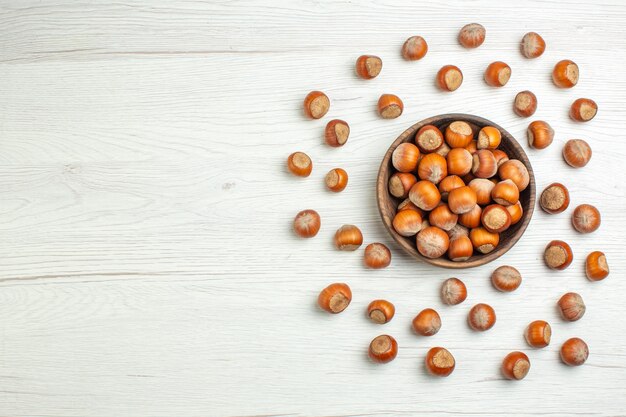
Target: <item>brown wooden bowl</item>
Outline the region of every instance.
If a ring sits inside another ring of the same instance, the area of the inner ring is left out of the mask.
[[[536,188],[533,170],[528,158],[523,149],[510,133],[491,121],[477,116],[465,114],[444,114],[425,119],[415,124],[401,134],[388,149],[382,161],[377,178],[377,197],[379,211],[386,229],[403,250],[415,258],[437,266],[456,269],[476,267],[491,262],[504,254],[513,247],[523,234],[531,219],[534,209]],[[503,136],[499,148],[506,152],[510,159],[519,159],[526,167],[530,177],[529,186],[519,195],[523,210],[523,216],[521,220],[500,235],[500,241],[495,250],[488,254],[475,254],[466,261],[455,262],[450,260],[445,256],[433,259],[422,256],[416,248],[415,236],[411,237],[403,237],[395,231],[392,225],[392,221],[396,213],[398,204],[402,202],[389,194],[388,187],[389,178],[394,171],[391,159],[392,154],[396,147],[405,142],[413,142],[416,132],[425,125],[433,125],[437,127],[443,132],[450,123],[458,120],[468,122],[476,132],[481,128],[488,125],[498,128]]]

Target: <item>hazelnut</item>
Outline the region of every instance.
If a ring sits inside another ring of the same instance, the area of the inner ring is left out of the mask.
[[[397,198],[406,198],[411,188],[417,181],[416,177],[412,174],[408,173],[397,172],[390,177],[388,185],[389,191],[391,195]]]
[[[417,248],[420,254],[428,258],[437,258],[445,254],[449,246],[449,238],[446,232],[439,228],[434,226],[428,226],[420,231],[417,235],[416,244],[417,244]]]
[[[374,78],[378,76],[382,69],[382,61],[379,57],[371,55],[362,55],[357,59],[356,64],[356,71],[359,77],[366,79],[370,79]]]
[[[468,186],[464,186],[451,190],[448,195],[448,204],[452,212],[456,214],[462,214],[466,213],[470,211],[474,208],[477,203],[477,196],[473,189]]]
[[[420,36],[412,36],[405,41],[402,48],[402,56],[407,60],[418,60],[424,57],[428,50],[428,46],[425,40]]]
[[[579,79],[579,68],[573,61],[569,60],[560,60],[555,66],[553,70],[552,75],[553,81],[556,86],[562,88],[570,88],[576,85]]]
[[[426,153],[434,152],[442,146],[444,142],[443,134],[436,126],[430,125],[426,125],[419,129],[415,136],[415,142],[421,152]]]
[[[479,303],[474,306],[470,311],[468,317],[468,323],[471,328],[476,331],[485,331],[491,329],[495,324],[496,320],[496,316],[495,312],[493,308],[487,304]]]
[[[429,181],[423,180],[417,182],[411,189],[409,192],[409,200],[422,210],[430,211],[435,208],[441,200],[441,196],[436,185]]]
[[[498,182],[494,187],[491,192],[491,197],[494,202],[503,206],[508,206],[516,204],[519,200],[519,191],[517,187],[513,181],[509,179]]]
[[[482,227],[475,227],[470,232],[470,238],[475,249],[479,252],[483,254],[487,254],[493,251],[497,246],[499,242],[499,234],[490,232]]]
[[[532,116],[535,112],[537,108],[537,99],[535,95],[531,91],[525,90],[517,94],[514,101],[514,111],[518,116],[523,117],[528,117]]]
[[[490,150],[484,149],[479,149],[473,156],[472,174],[479,178],[488,178],[492,177],[497,173],[498,169],[497,164],[495,158],[493,154]]]
[[[563,184],[557,183],[553,183],[544,189],[540,198],[540,207],[546,212],[550,214],[556,214],[564,211],[568,208],[570,201],[568,189]]]
[[[391,253],[387,246],[381,243],[371,243],[365,248],[364,257],[364,262],[367,267],[374,269],[381,269],[387,267],[391,262]]]
[[[354,225],[342,225],[336,232],[334,238],[334,242],[337,249],[344,251],[353,251],[357,249],[362,245],[363,241],[363,237],[362,233],[358,227]]]
[[[546,46],[545,42],[542,37],[538,34],[534,32],[528,32],[523,37],[520,45],[520,49],[523,56],[530,59],[539,57],[544,53]]]
[[[463,226],[471,229],[479,227],[481,225],[482,209],[478,204],[473,207],[471,211],[461,214],[458,219],[458,223]]]
[[[501,369],[503,374],[507,379],[514,380],[520,380],[526,377],[530,369],[530,362],[528,356],[522,352],[517,351],[510,353],[504,358]]]
[[[465,184],[459,176],[455,175],[449,175],[442,180],[438,185],[438,189],[441,195],[442,200],[447,201],[448,196],[449,192],[454,189],[459,188],[465,186]]]
[[[324,310],[330,313],[336,314],[346,310],[352,299],[352,294],[348,285],[344,283],[333,283],[322,290],[318,297],[318,305]]]
[[[454,238],[450,238],[448,253],[449,259],[455,262],[462,262],[468,260],[473,254],[473,246],[471,241],[468,236],[462,235]]]
[[[341,147],[347,142],[350,132],[349,125],[345,121],[337,119],[333,119],[326,125],[325,132],[325,141],[329,146],[334,147]]]
[[[468,186],[474,190],[477,196],[477,204],[482,205],[488,205],[491,201],[491,195],[492,191],[495,186],[493,182],[487,179],[480,178],[476,178],[471,180]]]
[[[464,148],[454,148],[448,153],[446,158],[447,162],[447,170],[449,174],[462,176],[470,172],[472,168],[473,160],[472,154]]]
[[[460,69],[453,65],[445,65],[438,71],[436,80],[438,87],[444,91],[451,92],[457,90],[461,85],[463,81],[463,75]]]
[[[588,358],[589,354],[589,349],[586,343],[582,339],[578,338],[570,338],[563,344],[560,350],[560,354],[562,361],[566,364],[570,366],[579,366],[585,363]]]
[[[518,223],[521,219],[523,215],[523,209],[520,201],[519,201],[514,205],[506,206],[507,212],[508,210],[511,216],[511,225],[514,225]]]
[[[551,329],[550,325],[546,322],[542,320],[537,320],[530,323],[525,330],[524,336],[527,342],[531,347],[538,348],[542,348],[548,346],[550,342],[551,338]]]
[[[367,312],[369,318],[376,323],[380,324],[384,324],[390,321],[394,317],[395,313],[395,309],[394,305],[390,302],[386,300],[374,300],[368,305]]]
[[[567,141],[563,149],[563,157],[566,163],[571,166],[575,168],[580,168],[585,166],[589,161],[592,155],[592,151],[590,147],[587,142],[581,139],[573,139]]]
[[[392,154],[392,164],[395,169],[401,172],[407,173],[415,170],[418,164],[418,161],[420,156],[420,152],[417,146],[411,143],[402,143],[395,148]]]
[[[511,223],[510,213],[506,209],[504,206],[497,204],[492,204],[483,209],[481,217],[481,223],[486,230],[492,233],[499,233],[503,232],[509,228]]]
[[[340,192],[344,190],[348,183],[348,175],[346,171],[340,168],[335,168],[328,172],[325,178],[325,183],[327,187],[330,191],[336,192]]]
[[[598,108],[596,102],[590,99],[584,98],[579,98],[572,103],[570,110],[570,116],[573,120],[583,122],[589,121],[594,118],[597,112]]]
[[[479,131],[477,141],[477,149],[488,149],[492,150],[497,148],[501,142],[501,135],[500,131],[496,128],[492,126],[485,126]]]
[[[475,48],[480,46],[484,42],[486,34],[485,28],[481,25],[477,23],[472,23],[464,26],[460,31],[458,36],[458,40],[460,44],[466,48]]]
[[[520,192],[524,191],[530,183],[530,176],[528,171],[525,165],[521,161],[514,159],[512,159],[501,164],[498,168],[498,174],[501,179],[504,180],[510,179],[514,182]]]
[[[412,322],[412,326],[415,332],[421,335],[426,336],[431,336],[436,334],[440,330],[441,326],[441,320],[439,315],[434,309],[428,308],[423,310],[414,318]]]
[[[321,224],[320,216],[316,211],[312,210],[303,210],[297,214],[294,220],[293,226],[295,231],[298,236],[305,238],[310,238],[315,236],[319,231]]]
[[[572,322],[581,319],[585,313],[586,309],[585,304],[581,296],[576,293],[570,292],[565,294],[559,299],[558,304],[559,310],[561,315],[564,320]]]
[[[312,168],[312,162],[309,156],[302,152],[297,152],[290,154],[287,160],[287,167],[291,173],[297,176],[303,177],[307,177],[311,174]]]
[[[397,212],[393,219],[392,224],[397,233],[404,237],[408,237],[416,235],[420,231],[422,222],[422,217],[419,212],[412,210],[403,210]]]
[[[418,172],[418,177],[423,180],[427,180],[435,184],[437,184],[448,175],[446,158],[436,153],[431,153],[423,156],[423,158],[419,161]]]
[[[511,76],[511,69],[505,62],[497,61],[490,64],[487,68],[484,75],[485,82],[489,85],[493,87],[501,87],[507,84]]]
[[[528,127],[527,132],[528,142],[531,147],[535,149],[544,149],[548,147],[552,142],[554,138],[554,131],[551,127],[547,122],[538,120],[539,121],[533,121]]]
[[[455,365],[455,360],[451,353],[447,349],[440,347],[435,347],[430,349],[427,353],[425,360],[426,367],[429,373],[434,376],[447,377],[454,371]]]
[[[605,279],[609,274],[609,269],[605,254],[599,251],[594,251],[589,254],[586,259],[585,266],[586,275],[589,280],[594,281],[599,281]]]
[[[380,335],[373,339],[369,347],[368,354],[370,358],[373,362],[380,363],[387,363],[393,360],[397,356],[398,346],[396,340],[392,336],[386,335]]]
[[[457,278],[449,278],[444,281],[441,288],[441,297],[443,302],[448,305],[456,305],[462,303],[467,297],[467,289],[465,285],[462,281]]]
[[[585,234],[594,232],[600,227],[601,221],[600,213],[597,208],[589,204],[583,204],[576,207],[572,215],[572,226],[579,232]]]
[[[395,95],[391,94],[384,94],[379,97],[378,103],[378,111],[380,116],[384,119],[394,119],[398,117],[402,114],[404,108],[403,103],[399,97]]]
[[[509,160],[509,158],[507,154],[503,151],[499,149],[493,149],[492,152],[496,160],[496,162],[499,169],[500,165]]]
[[[471,126],[467,123],[463,121],[455,121],[448,126],[445,131],[445,140],[448,145],[452,148],[463,148],[469,145],[473,138],[473,132]]]
[[[430,225],[438,227],[446,231],[451,230],[456,224],[458,219],[458,215],[454,213],[449,209],[448,205],[444,203],[439,205],[430,212],[428,217]]]
[[[544,260],[547,266],[552,269],[561,270],[565,269],[573,262],[573,254],[570,246],[565,242],[558,240],[552,240],[547,246],[544,253]]]
[[[515,290],[520,286],[522,281],[522,277],[519,271],[514,267],[505,265],[499,267],[492,273],[491,278],[492,283],[495,288],[500,291],[505,292],[511,292]]]
[[[328,111],[330,107],[330,100],[323,92],[319,91],[312,91],[305,97],[304,102],[304,111],[307,116],[314,119],[319,119],[323,117]]]

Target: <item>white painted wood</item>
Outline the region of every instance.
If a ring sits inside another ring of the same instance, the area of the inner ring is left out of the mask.
[[[624,134],[626,4],[619,1],[496,2],[492,1],[367,2],[155,1],[45,1],[2,1],[0,12],[0,416],[297,416],[626,415],[626,345],[623,268],[626,147]],[[499,261],[485,267],[454,273],[470,286],[467,303],[449,309],[438,301],[438,285],[452,272],[417,263],[398,251],[378,220],[374,191],[378,164],[387,147],[402,130],[422,118],[445,112],[471,112],[499,122],[524,143],[527,121],[514,116],[510,107],[516,92],[531,88],[541,101],[536,117],[550,121],[557,133],[554,145],[544,151],[529,151],[539,189],[556,180],[568,184],[574,204],[594,202],[604,215],[601,230],[589,236],[577,235],[569,226],[569,213],[550,217],[538,211],[521,242]],[[379,272],[362,267],[362,252],[338,253],[330,243],[335,229],[346,222],[361,226],[367,242],[380,241],[393,247],[393,266]],[[333,280],[349,282],[355,299],[346,313],[331,317],[314,306],[318,291]],[[446,345],[458,359],[452,377],[436,381],[425,374],[422,363],[428,347]],[[549,272],[540,261],[544,245],[554,237],[571,242],[576,262],[565,272]],[[502,356],[516,348],[527,351],[533,363],[528,379],[520,383],[505,382],[497,370]],[[393,334],[401,344],[398,359],[384,367],[369,363],[365,353],[369,340],[383,332]],[[583,170],[569,169],[559,156],[563,142],[574,137],[586,138],[595,150],[591,163]],[[559,344],[572,335],[586,339],[592,352],[587,365],[571,370],[558,361]],[[470,333],[464,321],[468,309],[475,302],[491,302],[498,314],[498,324],[486,334]],[[441,332],[430,339],[418,338],[408,329],[412,316],[427,305],[439,309],[444,322]],[[300,241],[289,230],[295,212],[312,207],[321,213],[324,227],[314,240]],[[500,264],[516,265],[524,275],[523,286],[513,294],[499,294],[489,285],[489,272]],[[579,291],[589,306],[581,322],[564,324],[558,317],[554,304],[565,291]],[[521,335],[527,322],[541,318],[551,321],[555,333],[550,348],[529,351]],[[581,82],[573,90],[556,90],[549,79],[553,63],[567,57],[581,65]],[[310,89],[324,89],[332,99],[331,113],[321,121],[308,121],[301,115],[301,100]],[[349,121],[353,134],[344,149],[329,149],[321,143],[322,128],[332,116]],[[383,328],[366,321],[363,309],[374,296],[388,298],[397,305],[397,317]],[[592,249],[605,251],[613,272],[605,282],[591,283],[584,278],[583,259]],[[457,63],[466,75],[462,88],[451,95],[437,92],[433,79],[439,66]],[[487,26],[487,42],[476,50],[463,50],[455,41],[459,27],[475,20]],[[575,124],[566,117],[570,102],[583,95],[597,100],[601,111],[590,124]],[[482,82],[483,68],[497,58],[511,64],[514,76],[504,89],[491,89]],[[549,46],[543,58],[525,61],[516,49],[521,36],[530,29],[543,34]],[[380,78],[365,82],[354,77],[353,62],[362,53],[380,54],[385,64]],[[382,92],[395,92],[405,100],[405,115],[393,121],[380,120],[373,109]],[[287,175],[283,160],[296,149],[314,157],[314,174],[304,181]],[[398,51],[404,40],[415,33],[425,36],[431,48],[424,61],[404,62]],[[324,172],[337,165],[347,169],[351,180],[345,192],[333,196],[322,188]]]

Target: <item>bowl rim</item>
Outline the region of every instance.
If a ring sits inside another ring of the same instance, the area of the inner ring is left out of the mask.
[[[535,209],[536,187],[533,169],[527,154],[515,137],[499,125],[485,118],[471,114],[459,113],[446,113],[424,119],[410,126],[389,146],[381,162],[377,176],[377,186],[376,195],[379,214],[386,229],[396,243],[407,253],[417,259],[435,266],[452,269],[460,269],[477,267],[493,261],[508,252],[521,238],[531,221]],[[518,159],[526,166],[530,179],[528,187],[530,195],[528,207],[524,212],[518,230],[508,238],[507,242],[488,254],[478,256],[472,260],[457,262],[452,261],[445,257],[435,258],[426,258],[417,251],[415,244],[409,246],[407,239],[393,230],[392,219],[385,215],[384,201],[395,198],[389,194],[387,181],[382,181],[385,170],[389,165],[393,150],[402,143],[407,142],[407,138],[413,135],[422,127],[426,125],[440,123],[442,119],[450,119],[464,121],[481,127],[489,125],[495,127],[501,131],[502,137],[506,139],[519,155]]]

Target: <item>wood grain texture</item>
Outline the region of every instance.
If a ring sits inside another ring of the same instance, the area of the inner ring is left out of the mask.
[[[460,114],[447,114],[433,116],[416,123],[403,132],[391,145],[384,156],[379,169],[376,185],[377,205],[384,225],[396,243],[411,256],[421,261],[444,268],[457,269],[470,268],[484,265],[497,259],[510,250],[522,236],[531,221],[534,210],[536,193],[536,183],[532,166],[524,150],[514,137],[504,129],[491,121],[474,115]],[[418,252],[415,242],[415,237],[404,237],[396,232],[392,224],[398,205],[401,201],[390,194],[388,185],[390,176],[395,170],[391,160],[393,152],[401,143],[413,142],[416,134],[423,126],[434,125],[443,133],[449,124],[458,120],[467,122],[475,132],[486,126],[494,126],[502,133],[502,142],[498,149],[505,151],[510,158],[521,161],[528,170],[529,178],[529,185],[520,194],[520,201],[523,211],[520,221],[499,235],[499,243],[495,250],[487,254],[476,253],[465,261],[457,262],[452,261],[445,256],[438,258],[427,258]]]
[[[379,416],[530,416],[626,416],[626,334],[623,321],[626,145],[623,136],[626,52],[626,5],[618,0],[498,2],[489,0],[408,2],[173,1],[117,1],[7,0],[0,7],[0,416]],[[476,113],[502,126],[520,141],[532,162],[539,192],[552,181],[567,184],[572,198],[570,210],[552,217],[537,209],[526,232],[514,248],[493,264],[453,273],[468,284],[468,301],[456,307],[444,307],[438,299],[439,285],[451,272],[420,263],[402,252],[388,236],[377,212],[375,190],[378,165],[390,144],[414,122],[438,113]],[[367,244],[378,240],[393,248],[392,266],[379,272],[364,269],[361,250],[345,254],[332,248],[334,231],[347,222],[361,227]],[[512,113],[514,94],[528,88],[540,101],[534,119],[547,119],[557,132],[553,145],[542,151],[529,149],[524,139],[528,121]],[[344,313],[331,317],[314,306],[318,291],[335,280],[350,283],[355,299]],[[446,346],[457,358],[456,372],[444,381],[427,377],[422,366],[425,352],[434,345]],[[400,344],[397,360],[383,367],[369,363],[366,352],[370,340],[382,332],[392,334]],[[500,360],[511,350],[526,350],[533,365],[522,383],[505,382],[498,372]],[[594,203],[604,215],[598,232],[580,236],[570,227],[570,212],[579,203]],[[573,335],[586,339],[592,352],[586,366],[568,369],[558,361],[559,344]],[[549,271],[541,261],[544,246],[553,238],[570,242],[575,262],[566,271]],[[568,167],[560,156],[562,145],[570,138],[585,138],[595,151],[589,164],[579,171]],[[470,331],[465,322],[468,309],[477,302],[491,303],[499,318],[494,328],[482,335]],[[316,239],[298,240],[290,230],[294,214],[311,207],[322,215],[322,228]],[[572,90],[557,90],[549,79],[553,64],[564,57],[579,63],[581,82]],[[426,340],[411,333],[411,318],[424,307],[437,308],[444,322],[440,333]],[[489,282],[490,271],[501,264],[513,264],[524,275],[521,287],[512,294],[498,293]],[[522,334],[527,322],[545,318],[553,326],[553,343],[544,350],[527,350]],[[585,317],[577,323],[563,323],[554,304],[567,290],[581,293],[588,307]],[[605,251],[613,273],[603,282],[589,283],[584,276],[583,259],[592,249]],[[307,91],[324,90],[332,100],[329,115],[318,121],[306,120],[300,106]],[[323,128],[332,117],[349,121],[352,135],[344,148],[332,149],[323,144]],[[438,68],[451,63],[463,68],[464,84],[455,93],[441,94],[433,82]],[[382,328],[366,320],[364,310],[373,298],[387,298],[396,304],[396,317]],[[487,27],[487,39],[479,49],[466,51],[456,43],[458,28],[475,20]],[[385,61],[380,77],[365,82],[354,75],[354,59],[364,53],[379,55]],[[485,66],[498,59],[510,64],[513,77],[503,89],[490,88],[481,80]],[[394,120],[379,120],[375,102],[382,92],[398,94],[406,104],[403,116]],[[540,33],[549,45],[541,59],[525,60],[517,49],[522,35],[531,30]],[[304,181],[287,174],[285,158],[296,149],[313,157],[314,173]],[[589,124],[575,123],[568,118],[569,104],[580,96],[596,100],[599,113]],[[406,37],[419,34],[429,41],[429,54],[421,61],[405,62],[399,52]],[[339,195],[324,190],[324,173],[339,165],[350,173],[349,187]]]

